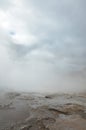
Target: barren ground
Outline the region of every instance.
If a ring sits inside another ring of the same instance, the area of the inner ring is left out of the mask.
[[[55,94],[47,95],[49,94],[31,93],[24,93],[12,92],[9,92],[5,93],[1,93],[0,96],[0,130],[86,130],[86,94],[71,95],[69,94]]]

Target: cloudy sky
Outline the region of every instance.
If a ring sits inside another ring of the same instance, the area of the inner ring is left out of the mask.
[[[61,91],[63,92],[72,91],[76,92],[77,90],[81,91],[82,90],[86,90],[86,33],[86,0],[13,0],[0,0],[0,88],[8,88],[21,90],[36,91]]]

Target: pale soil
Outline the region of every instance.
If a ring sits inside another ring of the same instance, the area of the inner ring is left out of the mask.
[[[24,93],[12,92],[8,92],[6,93],[0,94],[0,130],[86,130],[86,94],[71,95],[67,94],[53,94],[49,95],[36,93]]]

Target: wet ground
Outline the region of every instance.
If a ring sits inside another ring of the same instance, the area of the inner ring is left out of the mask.
[[[86,130],[86,94],[79,94],[75,95],[65,94],[50,94],[30,93],[24,93],[12,92],[8,92],[6,93],[0,94],[0,130]]]

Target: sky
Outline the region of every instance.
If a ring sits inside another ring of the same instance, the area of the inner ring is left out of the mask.
[[[9,88],[11,89],[27,91],[58,92],[77,92],[86,91],[86,12],[86,0],[29,0],[13,0],[15,1],[9,0],[0,0],[0,87],[5,89]]]

